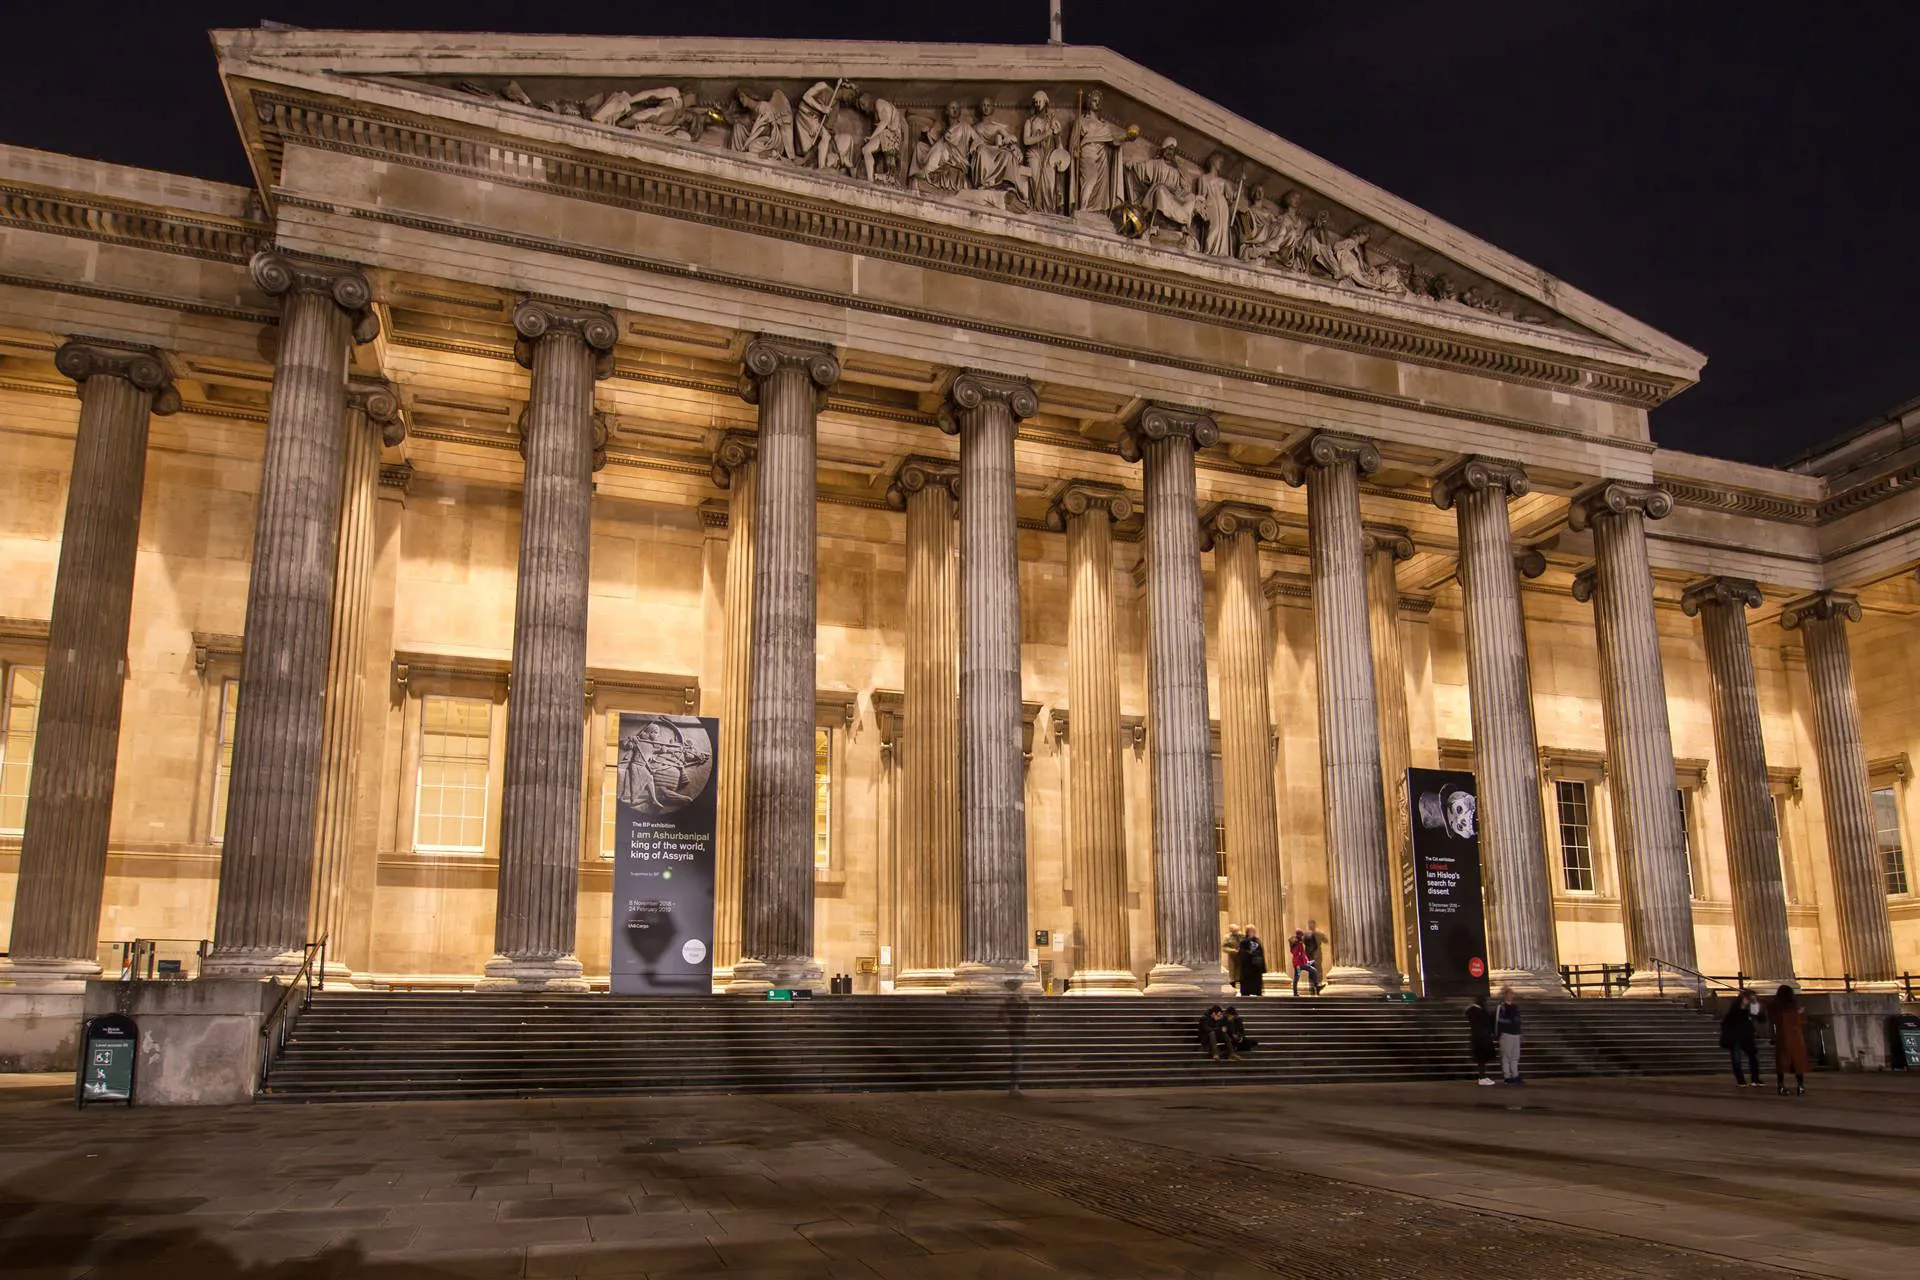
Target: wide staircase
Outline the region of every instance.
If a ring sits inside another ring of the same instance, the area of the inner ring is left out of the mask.
[[[787,1004],[739,999],[506,994],[330,992],[317,994],[272,1067],[263,1101],[298,1101],[1005,1088],[1012,1056],[1000,998],[837,996]],[[1473,1075],[1462,1008],[1458,1004],[1320,999],[1243,1000],[1243,1017],[1259,1047],[1238,1062],[1211,1063],[1197,1044],[1194,1025],[1206,1001],[1129,998],[1031,1000],[1022,1076],[1023,1086],[1097,1088],[1444,1080]],[[1725,1068],[1714,1020],[1674,1002],[1638,1000],[1536,1000],[1526,1004],[1524,1073],[1528,1078],[1710,1072]]]

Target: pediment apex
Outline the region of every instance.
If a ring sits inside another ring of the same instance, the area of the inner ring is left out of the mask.
[[[1116,151],[1116,170],[1150,164],[1163,137],[1179,143],[1174,158],[1191,191],[1213,151],[1227,157],[1221,177],[1234,177],[1231,246],[1209,259],[1198,213],[1184,228],[1155,215],[1149,187],[1146,233],[1130,243],[1125,230],[1019,208],[982,210],[971,199],[988,191],[937,192],[918,203],[939,221],[937,205],[961,221],[1020,219],[1008,232],[1126,258],[1133,249],[1186,266],[1268,277],[1266,288],[1452,328],[1499,332],[1503,341],[1609,350],[1682,385],[1697,380],[1704,355],[1111,50],[1094,46],[924,44],[889,42],[247,30],[213,32],[225,76],[303,82],[309,89],[377,101],[386,89],[439,99],[439,110],[535,137],[564,122],[606,132],[609,126],[537,109],[542,100],[572,110],[610,90],[691,89],[684,107],[700,115],[704,141],[633,138],[646,152],[709,152],[722,159],[753,160],[769,185],[806,187],[829,180],[779,158],[725,154],[735,89],[780,90],[792,105],[826,78],[901,99],[902,129],[915,136],[916,120],[939,124],[943,101],[960,101],[970,116],[988,95],[1000,106],[994,120],[1019,134],[1034,90],[1047,91],[1060,115],[1075,119],[1084,93],[1096,89],[1109,96],[1111,122],[1137,124],[1139,133]],[[1300,193],[1304,218],[1323,213],[1321,262],[1281,254],[1252,263],[1240,261],[1249,219],[1242,217],[1252,186],[1263,185],[1270,219],[1289,190]],[[502,98],[510,81],[526,103]],[[1337,239],[1345,244],[1338,263],[1330,251]],[[842,178],[840,198],[856,198]],[[861,157],[851,157],[857,187]]]

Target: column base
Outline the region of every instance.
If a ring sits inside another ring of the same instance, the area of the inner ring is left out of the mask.
[[[1512,987],[1516,994],[1533,996],[1539,998],[1562,998],[1567,996],[1566,988],[1560,982],[1557,973],[1541,972],[1519,969],[1494,969],[1489,975],[1490,998],[1497,1000],[1503,987]]]
[[[1149,971],[1144,994],[1148,996],[1213,997],[1231,993],[1225,970],[1203,970],[1175,964],[1157,964]]]
[[[302,951],[278,952],[268,948],[215,951],[202,962],[199,977],[205,979],[243,981],[293,977],[298,974],[305,962],[305,955]]]
[[[918,968],[904,971],[895,976],[893,990],[900,994],[923,994],[936,995],[946,993],[953,985],[956,979],[956,970],[949,968]]]
[[[793,958],[770,961],[743,958],[734,964],[723,994],[752,996],[776,989],[805,989],[817,991],[823,986],[824,969],[810,958]]]
[[[0,960],[0,985],[19,991],[49,994],[84,994],[86,981],[102,979],[103,975],[100,965],[95,961],[80,959],[44,959],[15,958]]]
[[[964,962],[955,968],[953,979],[946,990],[948,995],[1005,995],[1011,990],[1019,990],[1030,994],[1038,992],[1039,986],[1032,970],[1023,965],[996,965],[973,962]]]
[[[1347,997],[1382,997],[1401,990],[1400,975],[1395,971],[1384,968],[1369,968],[1357,966],[1336,966],[1328,974],[1322,989],[1323,996]]]
[[[1118,996],[1136,996],[1141,994],[1139,979],[1133,972],[1126,970],[1081,970],[1070,975],[1071,985],[1067,992],[1069,997]]]
[[[577,959],[570,955],[553,958],[527,958],[517,959],[498,954],[486,963],[483,977],[475,986],[480,991],[533,991],[584,992],[590,989],[583,977],[583,967]]]

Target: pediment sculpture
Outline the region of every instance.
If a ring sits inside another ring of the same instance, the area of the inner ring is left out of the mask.
[[[1463,288],[1446,272],[1384,254],[1376,244],[1380,232],[1364,223],[1336,226],[1334,206],[1307,211],[1307,194],[1292,188],[1271,197],[1265,180],[1219,149],[1197,164],[1174,137],[1144,138],[1140,127],[1110,118],[1100,89],[1080,91],[1071,111],[1055,105],[1052,94],[1036,89],[1018,114],[991,98],[949,101],[935,109],[897,103],[844,79],[820,79],[796,94],[767,85],[738,85],[721,101],[701,101],[696,89],[670,86],[602,91],[583,98],[538,98],[512,79],[497,89],[466,79],[451,86],[463,92],[675,142],[1017,215],[1068,220],[1078,230],[1117,235],[1171,250],[1317,279],[1369,293],[1459,306],[1529,323],[1546,323],[1549,318],[1473,282]]]

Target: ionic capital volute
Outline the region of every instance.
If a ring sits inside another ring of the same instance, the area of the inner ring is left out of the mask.
[[[1534,547],[1516,547],[1512,555],[1516,574],[1521,578],[1530,580],[1539,578],[1545,573],[1547,566],[1546,558],[1540,550]]]
[[[1706,607],[1717,605],[1741,610],[1761,606],[1764,597],[1757,583],[1750,580],[1727,577],[1714,577],[1690,584],[1684,589],[1681,599],[1682,610],[1689,617],[1698,616]]]
[[[1807,621],[1860,621],[1863,615],[1857,596],[1848,592],[1821,591],[1790,601],[1782,607],[1780,621],[1783,628],[1789,630],[1800,629]]]
[[[1136,509],[1133,497],[1124,488],[1094,482],[1071,480],[1061,486],[1050,499],[1046,520],[1048,528],[1056,532],[1064,532],[1073,518],[1087,515],[1109,519],[1115,523],[1128,519]]]
[[[602,309],[582,306],[550,299],[529,297],[517,302],[511,315],[516,334],[515,359],[522,367],[532,369],[535,344],[548,336],[568,333],[577,335],[594,357],[596,379],[608,378],[613,370],[612,353],[619,336],[618,324],[610,313]]]
[[[816,408],[824,407],[826,393],[836,384],[841,375],[841,366],[833,349],[827,346],[784,337],[762,334],[750,340],[743,355],[740,394],[749,404],[759,404],[761,384],[785,366],[803,368],[814,389]]]
[[[59,372],[81,385],[94,376],[122,377],[137,388],[151,393],[149,413],[160,416],[175,413],[181,406],[181,400],[162,355],[154,348],[87,338],[72,338],[55,352],[54,363]]]
[[[1200,519],[1202,550],[1213,550],[1243,536],[1270,543],[1279,540],[1280,526],[1271,510],[1251,504],[1223,501],[1212,505],[1203,512]]]
[[[938,411],[938,425],[943,432],[952,435],[960,432],[960,415],[991,402],[1004,403],[1016,424],[1038,412],[1038,396],[1031,383],[1022,378],[977,369],[962,369],[956,374]]]
[[[1405,561],[1411,558],[1415,552],[1415,546],[1409,530],[1401,526],[1369,523],[1363,525],[1363,552],[1368,555],[1385,555],[1397,562]]]
[[[364,414],[369,421],[380,428],[381,441],[384,447],[394,447],[406,440],[407,428],[404,411],[398,394],[391,384],[383,379],[350,377],[347,388],[347,403],[349,410]]]
[[[326,295],[349,316],[353,323],[353,338],[356,343],[365,344],[377,337],[380,331],[379,319],[372,309],[372,291],[367,276],[353,264],[289,253],[275,248],[259,250],[250,261],[250,273],[256,285],[267,295],[278,297],[300,292]]]
[[[1586,603],[1591,601],[1597,590],[1597,575],[1595,566],[1589,566],[1576,574],[1571,583],[1571,593],[1577,602]]]
[[[716,487],[724,490],[731,489],[736,473],[753,463],[757,457],[758,437],[746,432],[728,431],[723,434],[715,448],[711,462],[711,478]]]
[[[1364,477],[1377,471],[1382,463],[1377,446],[1364,438],[1321,429],[1312,433],[1289,450],[1283,474],[1288,483],[1297,486],[1304,484],[1309,469],[1334,467],[1352,461],[1359,476]]]
[[[607,447],[613,431],[613,415],[597,410],[591,414],[592,472],[600,472],[608,463]],[[516,434],[518,438],[518,451],[524,460],[526,456],[526,414],[531,409],[531,404],[523,406],[515,422]]]
[[[1137,462],[1143,457],[1146,443],[1176,437],[1191,438],[1196,449],[1213,446],[1219,439],[1218,424],[1202,409],[1149,402],[1141,408],[1124,430],[1119,442],[1119,453],[1128,462]]]
[[[1519,462],[1472,455],[1459,460],[1441,472],[1432,483],[1431,492],[1434,503],[1443,510],[1451,508],[1462,491],[1500,490],[1512,497],[1524,496],[1531,491],[1531,481]]]
[[[905,511],[911,496],[931,488],[945,488],[957,502],[960,495],[960,475],[958,465],[951,460],[919,456],[909,456],[901,461],[890,480],[886,495],[886,503],[892,510]]]
[[[1580,489],[1571,497],[1568,518],[1569,528],[1575,532],[1586,531],[1599,518],[1637,513],[1651,520],[1660,520],[1670,514],[1674,505],[1671,496],[1658,486],[1615,480],[1604,480]]]

